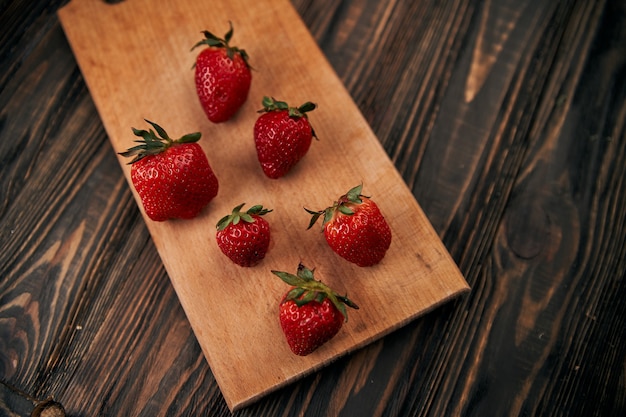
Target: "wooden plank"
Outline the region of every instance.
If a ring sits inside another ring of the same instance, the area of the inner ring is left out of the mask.
[[[375,340],[469,289],[464,279],[411,193],[291,5],[286,0],[267,3],[229,1],[205,3],[188,0],[176,2],[136,0],[110,5],[98,0],[74,0],[59,11],[60,19],[116,153],[129,147],[134,139],[130,127],[145,127],[144,117],[158,122],[174,137],[197,130],[203,133],[202,145],[221,184],[218,196],[196,220],[156,223],[143,216],[177,294],[229,407],[234,410]],[[299,261],[317,269],[317,277],[354,299],[360,306],[336,338],[308,357],[297,357],[288,350],[277,321],[277,303],[287,287],[269,272],[273,269],[294,271]],[[302,206],[321,209],[357,183],[364,183],[364,193],[372,195],[389,221],[394,238],[383,263],[371,268],[359,268],[332,254],[318,230],[305,231],[309,219]],[[255,68],[249,100],[234,119],[218,126],[210,123],[200,108],[194,91],[192,66],[196,55],[189,49],[201,36],[201,29],[224,34],[231,19],[235,28],[233,42],[247,51]],[[252,129],[263,94],[299,104],[310,99],[320,106],[309,116],[320,139],[314,143],[308,155],[291,174],[277,181],[264,178],[256,158],[252,136]],[[267,257],[258,267],[245,269],[232,264],[219,251],[214,240],[215,222],[242,201],[275,209],[267,218],[273,231],[273,243]],[[127,180],[130,172],[126,159],[118,158]]]

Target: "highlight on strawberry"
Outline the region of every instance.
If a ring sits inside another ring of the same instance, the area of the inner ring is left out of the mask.
[[[333,338],[340,330],[344,322],[348,319],[346,306],[355,309],[360,308],[346,296],[342,296],[320,281],[315,280],[314,271],[299,263],[296,275],[285,272],[272,270],[270,271],[292,287],[283,297],[279,306],[279,322],[288,344],[293,353],[300,356],[308,355]]]
[[[269,248],[271,235],[270,232],[270,225],[262,216],[272,211],[263,207],[262,205],[255,205],[244,212],[240,211],[246,203],[242,203],[234,208],[230,214],[225,216],[219,220],[216,226],[217,229],[216,236],[217,245],[224,254],[236,264],[245,267],[251,267],[257,265],[265,256]]]
[[[203,46],[207,46],[196,56],[195,69],[195,84],[198,97],[205,113],[210,121],[216,123],[225,122],[233,117],[246,101],[250,88],[252,76],[246,51],[230,44],[233,33],[233,25],[229,22],[230,28],[223,38],[221,38],[206,30],[202,32],[205,38],[194,45],[191,50]]]
[[[326,241],[333,251],[345,259],[362,267],[376,265],[383,259],[391,243],[392,236],[390,227],[375,202],[368,197],[361,194],[362,184],[351,189],[343,195],[331,206],[323,210],[315,211],[305,208],[308,213],[312,216],[308,228],[309,229],[316,223],[319,218],[323,218],[323,230]]]
[[[261,113],[257,120],[253,131],[258,160],[266,176],[272,179],[276,179],[285,176],[306,154],[311,146],[312,138],[317,137],[308,119],[307,113],[312,111],[318,106],[311,102],[307,102],[298,107],[290,107],[287,102],[277,100],[271,97],[265,96],[262,102],[263,108],[257,112]]]
[[[217,195],[219,187],[218,181],[201,146],[197,143],[201,136],[199,132],[187,134],[177,139],[172,139],[162,127],[152,121],[144,120],[153,127],[147,130],[132,129],[133,134],[143,139],[136,140],[137,145],[119,154],[125,157],[134,157],[131,161],[131,180],[141,200],[144,210],[152,221],[163,221],[176,218],[189,219],[196,217],[209,202]]]

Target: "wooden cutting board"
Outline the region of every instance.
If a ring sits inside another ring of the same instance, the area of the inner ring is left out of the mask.
[[[59,11],[60,20],[116,153],[130,147],[135,138],[130,127],[147,128],[144,118],[157,122],[173,137],[200,130],[204,136],[200,141],[219,180],[221,191],[197,219],[156,223],[143,216],[172,283],[230,410],[238,409],[356,349],[366,345],[450,299],[470,289],[410,191],[288,0],[259,1],[129,0],[110,5],[101,0],[73,0]],[[353,299],[361,309],[349,312],[349,320],[334,339],[307,357],[293,356],[284,340],[277,318],[278,302],[288,287],[269,270],[295,271],[299,262],[316,269],[316,277]],[[359,182],[364,184],[363,192],[377,202],[392,228],[392,245],[380,265],[361,269],[336,256],[325,243],[320,226],[307,231],[309,216],[302,208],[323,209]],[[197,51],[189,52],[205,29],[223,36],[231,20],[235,29],[232,43],[247,51],[254,70],[250,98],[232,121],[216,125],[207,120],[196,97],[192,68]],[[294,171],[277,181],[265,178],[256,158],[252,130],[264,94],[298,105],[311,100],[319,105],[309,118],[319,138]],[[265,260],[255,268],[242,268],[231,263],[218,249],[215,240],[215,222],[243,201],[248,205],[260,204],[275,210],[266,217],[272,226],[273,242]],[[130,185],[128,161],[118,156],[122,168]]]

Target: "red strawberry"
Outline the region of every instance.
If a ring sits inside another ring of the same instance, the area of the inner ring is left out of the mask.
[[[152,122],[145,120],[157,131],[132,129],[135,135],[144,139],[135,141],[140,144],[119,154],[126,157],[134,156],[131,169],[131,179],[141,199],[145,211],[149,218],[155,221],[163,221],[173,218],[189,219],[194,217],[218,194],[218,181],[211,168],[204,152],[197,142],[201,136],[199,132],[188,134],[176,140],[171,139],[163,128]]]
[[[345,259],[362,267],[375,265],[382,260],[391,243],[391,231],[388,224],[376,204],[368,197],[361,195],[362,184],[350,190],[331,206],[321,211],[314,211],[304,208],[312,216],[308,229],[312,227],[320,216],[324,216],[323,224],[325,238],[331,249]]]
[[[200,102],[209,120],[215,123],[219,123],[229,120],[239,109],[243,105],[247,98],[251,83],[251,72],[248,63],[248,56],[245,50],[229,45],[234,31],[231,23],[230,29],[222,39],[207,31],[203,31],[205,38],[197,43],[191,50],[205,44],[209,47],[202,50],[196,59],[195,68],[195,85]]]
[[[263,113],[257,120],[254,127],[254,136],[258,159],[264,172],[269,178],[276,179],[285,175],[305,156],[312,142],[312,138],[316,136],[308,120],[306,113],[316,109],[315,103],[307,102],[298,108],[290,107],[287,103],[268,97],[263,97],[263,104],[264,108],[258,112]]]
[[[314,270],[310,270],[301,264],[298,267],[297,276],[286,272],[271,271],[293,288],[284,295],[279,307],[279,321],[289,346],[295,355],[306,356],[331,339],[338,333],[347,317],[346,306],[356,309],[360,308],[345,296],[341,296],[321,282],[314,279]]]
[[[252,207],[245,212],[240,211],[244,204],[241,204],[233,209],[231,214],[224,217],[218,221],[217,226],[216,238],[218,246],[225,255],[238,265],[245,267],[250,267],[259,263],[265,256],[269,247],[270,241],[270,227],[267,221],[261,216],[273,211],[264,208],[260,205],[256,205]]]

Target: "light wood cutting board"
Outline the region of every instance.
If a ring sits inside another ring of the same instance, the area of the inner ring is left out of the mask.
[[[73,0],[59,11],[60,20],[116,153],[129,148],[135,138],[130,127],[147,128],[144,118],[157,122],[174,138],[198,130],[204,135],[200,142],[219,180],[221,191],[198,218],[186,221],[153,222],[144,215],[145,221],[177,294],[230,409],[235,410],[379,338],[459,294],[470,289],[410,191],[288,0],[259,1],[129,0],[111,6],[100,0]],[[271,273],[272,269],[295,272],[299,261],[316,270],[316,277],[353,299],[361,309],[349,312],[349,320],[335,338],[306,358],[292,355],[284,339],[277,318],[278,302],[288,287]],[[363,192],[377,202],[392,228],[393,242],[384,260],[375,267],[359,268],[336,256],[325,243],[320,226],[307,231],[309,216],[302,208],[323,209],[359,182],[364,184]],[[223,36],[231,20],[235,28],[232,43],[247,51],[254,69],[250,98],[232,121],[216,125],[207,120],[196,97],[192,68],[197,51],[189,52],[205,29]],[[263,95],[270,95],[296,106],[311,100],[319,107],[308,116],[320,140],[314,142],[308,154],[288,176],[273,181],[264,176],[256,158],[252,130]],[[215,223],[243,201],[247,207],[258,203],[275,210],[266,217],[272,226],[273,242],[265,260],[255,268],[242,268],[231,263],[219,250],[215,242]],[[126,178],[130,181],[128,161],[118,156]]]

